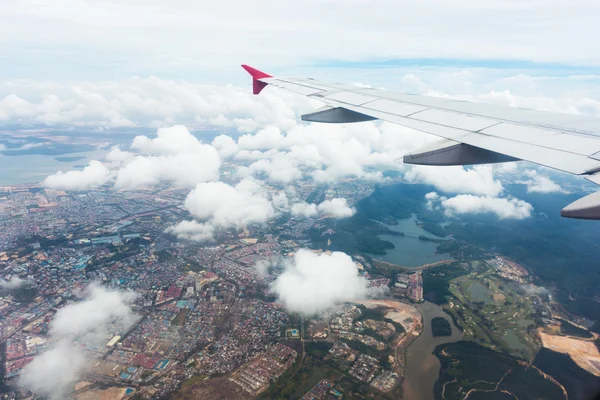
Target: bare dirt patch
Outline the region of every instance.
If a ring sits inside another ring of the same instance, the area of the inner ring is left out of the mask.
[[[551,335],[543,332],[539,332],[540,337],[544,347],[554,351],[569,355],[580,367],[597,376],[600,376],[600,352],[595,344],[591,340],[577,339],[572,337],[568,337],[556,335]]]

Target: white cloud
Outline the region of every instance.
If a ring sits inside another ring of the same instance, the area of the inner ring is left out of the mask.
[[[210,145],[204,144],[191,134],[185,126],[177,125],[171,127],[158,129],[156,138],[151,139],[142,135],[134,138],[131,147],[145,154],[137,156],[127,162],[117,173],[115,187],[119,188],[132,189],[145,186],[152,186],[164,181],[180,187],[194,187],[197,183],[219,179],[220,157],[216,150]]]
[[[179,187],[194,187],[197,183],[215,180],[219,178],[220,158],[218,152],[210,145],[204,144],[194,137],[185,127],[176,125],[172,127],[159,129],[157,133],[157,137],[152,139],[142,135],[135,137],[131,147],[143,153],[139,154],[121,150],[114,146],[106,156],[106,164],[94,160],[82,171],[59,172],[46,178],[43,183],[47,187],[74,190],[85,190],[95,188],[115,179],[114,186],[119,189],[136,189],[142,187],[153,186],[164,182]]]
[[[292,204],[291,208],[291,212],[292,216],[299,216],[303,217],[308,218],[316,216],[318,212],[316,204],[314,204],[303,202]]]
[[[127,151],[123,151],[117,146],[113,146],[110,151],[105,157],[105,161],[110,163],[114,163],[118,165],[131,160],[136,154]]]
[[[259,160],[250,166],[250,173],[265,172],[272,181],[287,183],[306,175],[321,183],[334,182],[345,177],[357,177],[365,179],[382,180],[381,171],[366,173],[364,167],[402,169],[401,157],[408,152],[425,144],[435,138],[425,134],[389,123],[363,123],[341,125],[321,124],[299,124],[285,133],[274,127],[268,127],[252,135],[243,135],[238,140],[239,152],[235,155],[235,159]]]
[[[146,186],[153,186],[163,182],[169,183],[181,187],[193,187],[199,182],[211,181],[218,178],[220,162],[217,152],[209,146],[203,146],[204,151],[195,154],[191,153],[172,156],[137,156],[118,170],[114,187],[121,189],[134,189]]]
[[[192,127],[225,126],[244,132],[250,132],[265,126],[271,125],[290,130],[296,123],[296,113],[310,110],[316,105],[315,101],[290,93],[272,90],[255,97],[247,87],[204,85],[190,82],[165,80],[151,78],[132,78],[120,81],[104,82],[49,83],[18,80],[0,81],[0,122],[29,124],[36,123],[51,125],[69,125],[112,128],[141,126],[158,128],[172,126],[176,122]],[[162,155],[170,146],[169,141],[136,139],[133,147],[142,146],[146,152],[160,148]],[[244,77],[244,71],[239,68],[239,74]]]
[[[187,153],[196,154],[204,152],[209,146],[202,144],[197,138],[193,136],[185,126],[179,125],[175,125],[168,128],[162,128],[158,129],[156,138],[149,138],[144,135],[136,136],[131,144],[131,148],[137,150],[145,154],[172,155],[189,154]]]
[[[489,213],[494,214],[501,219],[524,219],[530,217],[533,210],[532,205],[522,200],[511,198],[497,198],[485,196],[463,195],[459,195],[451,198],[441,200],[441,205],[445,210],[446,214],[450,216],[460,214],[484,214]]]
[[[368,281],[359,275],[357,267],[349,255],[339,252],[334,252],[330,254],[316,254],[308,250],[300,250],[294,255],[294,259],[286,264],[284,272],[272,283],[271,289],[289,311],[310,315],[326,310],[340,303],[365,299],[374,293],[367,288]]]
[[[215,229],[213,225],[200,223],[192,220],[193,221],[182,221],[176,225],[168,228],[166,231],[175,235],[179,238],[201,242],[213,242],[214,240]]]
[[[42,396],[47,396],[53,399],[61,399],[66,398],[74,383],[80,376],[87,364],[87,359],[82,346],[102,343],[111,332],[107,332],[108,325],[112,325],[123,331],[132,324],[135,318],[130,306],[135,298],[133,293],[110,290],[96,285],[90,285],[84,293],[85,297],[82,301],[65,306],[56,313],[50,324],[49,331],[51,342],[48,349],[35,357],[22,371],[19,381],[20,386],[27,388]]]
[[[344,198],[332,198],[334,199],[324,201],[317,206],[318,210],[321,214],[335,218],[341,219],[350,217],[356,213],[356,209],[349,206],[347,200]]]
[[[245,179],[235,186],[228,185],[222,182],[215,182],[199,183],[188,195],[184,203],[185,208],[196,218],[204,222],[202,224],[192,221],[184,221],[173,227],[169,231],[175,233],[178,237],[202,241],[210,240],[215,231],[230,229],[242,229],[251,224],[263,224],[276,215],[277,210],[271,200],[264,192],[264,188],[256,181],[249,179]],[[281,207],[283,200],[278,192],[275,202]]]
[[[232,156],[238,151],[238,147],[236,142],[230,136],[224,135],[218,135],[212,142],[212,146],[218,151],[219,155],[223,158],[227,158]]]
[[[23,279],[17,276],[13,276],[9,280],[1,279],[0,277],[0,289],[7,290],[14,290],[34,283],[32,281],[28,279]]]
[[[414,166],[405,174],[405,178],[410,182],[431,184],[443,192],[456,193],[462,193],[492,196],[496,196],[503,191],[502,185],[498,180],[494,178],[492,166],[484,165],[466,169],[460,166],[444,167],[430,167]]]
[[[111,171],[103,164],[100,161],[92,160],[87,167],[80,171],[71,171],[65,172],[61,171],[49,176],[42,182],[43,186],[56,189],[75,190],[86,190],[95,188],[103,185],[109,181],[112,177]]]
[[[299,202],[292,204],[290,212],[291,212],[292,216],[296,216],[308,218],[318,216],[316,215],[341,219],[350,217],[356,213],[356,209],[349,206],[347,200],[344,198],[334,198],[329,200],[326,200],[317,205],[304,202]]]
[[[549,177],[545,176],[539,175],[537,171],[533,170],[529,170],[524,173],[529,179],[522,182],[523,184],[527,185],[527,192],[532,193],[551,193],[564,192],[561,186],[550,179]]]

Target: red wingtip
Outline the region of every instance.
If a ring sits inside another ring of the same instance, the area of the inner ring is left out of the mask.
[[[268,78],[272,77],[272,76],[256,69],[250,66],[243,64],[245,65],[240,65],[255,79],[259,79]]]
[[[267,83],[259,81],[259,79],[268,78],[272,77],[272,76],[256,69],[247,65],[241,65],[252,77],[253,85],[253,94],[258,95],[267,85]]]

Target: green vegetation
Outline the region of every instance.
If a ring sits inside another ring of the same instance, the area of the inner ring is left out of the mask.
[[[469,264],[463,263],[453,263],[453,264],[430,268],[424,271],[423,272],[423,289],[425,299],[437,304],[443,304],[447,303],[449,298],[452,294],[450,291],[450,281],[453,279],[466,274],[470,272],[470,268]]]
[[[325,186],[318,186],[310,193],[306,199],[306,202],[309,203],[314,204],[318,204],[322,202],[325,198],[327,187]]]
[[[426,231],[431,233],[437,236],[442,238],[447,236],[448,232],[438,223],[429,221],[424,222],[420,223],[421,227]]]
[[[562,334],[576,337],[588,339],[594,337],[587,329],[581,328],[565,320],[561,320],[560,330]]]
[[[279,380],[266,391],[258,397],[261,399],[299,399],[322,379],[328,379],[333,382],[335,382],[342,378],[343,375],[309,355],[307,355],[304,360],[300,369],[295,375],[292,380],[285,380],[283,375]],[[283,387],[278,385],[284,383]],[[290,370],[294,370],[293,366]]]
[[[306,233],[308,234],[314,247],[322,249],[328,249],[334,251],[342,251],[350,254],[363,253],[367,253],[379,255],[385,254],[385,251],[395,247],[391,242],[380,239],[378,235],[386,234],[393,235],[401,235],[401,233],[395,232],[376,222],[358,214],[353,217],[341,220],[326,220],[322,226],[309,229]],[[334,232],[330,234],[324,233],[330,229]],[[329,246],[329,238],[332,242]]]
[[[591,399],[593,394],[597,394],[598,389],[600,386],[600,378],[593,375],[581,368],[572,360],[570,356],[565,354],[554,352],[548,349],[542,348],[537,354],[532,364],[558,381],[566,390],[570,399]]]
[[[183,307],[178,313],[175,318],[171,321],[171,325],[174,326],[183,326],[190,312],[189,308]]]
[[[529,299],[520,295],[515,286],[504,284],[485,263],[478,263],[472,262],[475,271],[467,275],[460,276],[448,282],[451,295],[452,306],[446,306],[445,310],[450,314],[457,325],[462,327],[464,340],[472,340],[483,345],[500,350],[526,360],[530,360],[540,346],[535,333],[535,311]]]
[[[447,336],[451,336],[452,330],[449,322],[445,318],[441,317],[434,317],[431,321],[432,334],[434,337]]]
[[[472,342],[460,341],[455,343],[440,345],[433,351],[442,364],[439,378],[435,385],[434,390],[436,398],[440,398],[443,390],[445,399],[463,399],[469,391],[473,391],[468,398],[491,399],[503,399],[500,390],[513,394],[512,398],[527,399],[565,399],[562,389],[551,381],[545,378],[536,368],[526,366],[514,358],[497,352]]]
[[[475,260],[481,258],[483,251],[493,251],[504,255],[533,270],[542,281],[550,281],[558,288],[557,299],[570,311],[599,322],[593,329],[600,332],[600,310],[594,297],[600,284],[600,276],[597,272],[597,256],[600,251],[600,232],[595,225],[582,221],[561,218],[557,211],[580,197],[580,193],[568,194],[558,193],[551,196],[527,192],[524,185],[505,185],[511,195],[531,203],[536,212],[532,217],[520,220],[500,219],[491,214],[461,215],[460,220],[442,228],[456,240],[446,240],[438,246],[438,252],[451,254],[454,259]],[[352,228],[360,230],[362,222],[375,220],[393,224],[398,219],[405,219],[415,212],[424,229],[436,234],[441,232],[437,226],[446,219],[442,211],[429,210],[424,206],[424,195],[435,189],[428,185],[398,183],[387,186],[377,186],[371,195],[356,204],[357,214],[348,223],[349,238],[355,243],[344,244],[345,237],[331,238],[336,249],[352,253],[363,252],[382,254],[391,244],[372,238],[373,232],[352,235]]]

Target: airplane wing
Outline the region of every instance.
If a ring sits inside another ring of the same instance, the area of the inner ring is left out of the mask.
[[[524,160],[580,176],[600,185],[600,119],[588,117],[539,111],[402,93],[343,84],[329,84],[310,79],[274,77],[246,65],[241,65],[253,78],[253,93],[258,95],[265,86],[270,85],[322,101],[327,106],[301,118],[305,121],[331,123],[348,123],[379,119],[437,136],[440,140],[403,157],[404,163],[426,165],[469,165]],[[571,203],[560,212],[563,217],[586,219],[600,219],[600,191]]]

